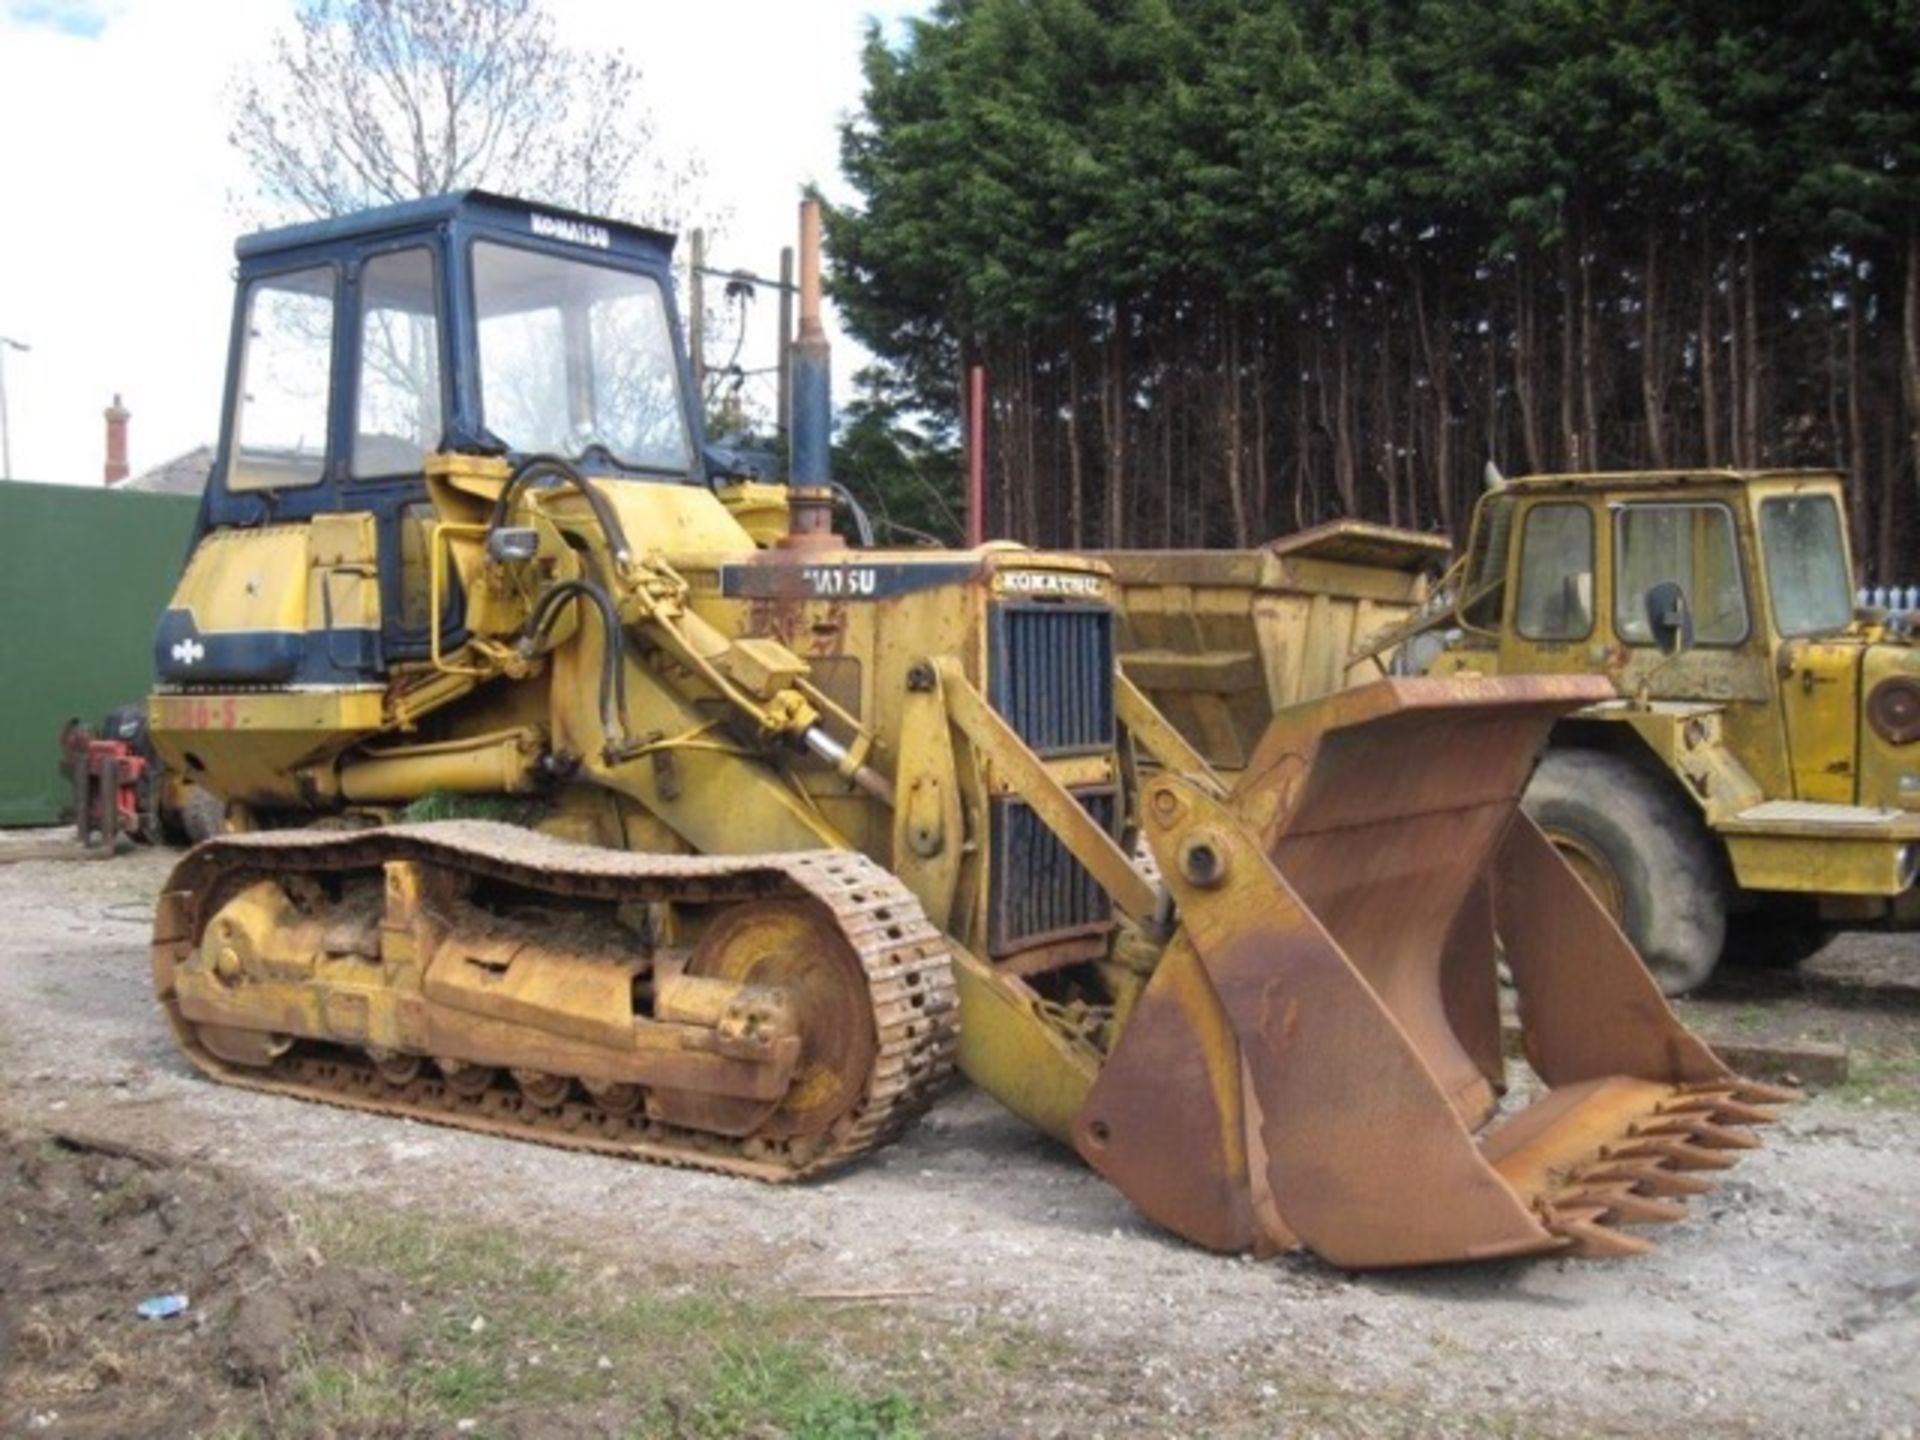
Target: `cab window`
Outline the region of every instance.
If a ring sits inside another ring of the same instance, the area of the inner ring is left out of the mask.
[[[298,487],[316,484],[325,472],[336,278],[329,265],[254,280],[247,294],[239,385],[228,488],[243,491]]]
[[[477,316],[480,395],[484,424],[515,453],[553,452],[574,459],[596,446],[628,468],[685,473],[693,459],[674,341],[662,290],[654,276],[564,256],[477,240],[472,247],[474,304]]]
[[[426,455],[439,447],[443,428],[440,346],[433,259],[427,247],[415,247],[374,256],[361,270],[358,396],[351,472],[357,477],[418,474]]]
[[[1504,582],[1507,574],[1508,550],[1515,513],[1515,504],[1510,496],[1496,494],[1488,497],[1476,513],[1472,541],[1474,548],[1461,613],[1467,624],[1489,631],[1497,630],[1502,620]]]
[[[1735,645],[1744,640],[1750,630],[1733,516],[1728,507],[1718,504],[1634,504],[1618,509],[1615,520],[1614,625],[1617,636],[1630,645],[1653,644],[1645,604],[1647,589],[1666,580],[1679,584],[1686,594],[1693,618],[1696,645]]]
[[[1525,639],[1550,641],[1583,639],[1591,634],[1593,622],[1594,539],[1592,513],[1585,504],[1549,503],[1534,505],[1527,513],[1522,541],[1516,628]]]
[[[1838,509],[1830,495],[1800,495],[1766,499],[1761,506],[1761,534],[1776,625],[1783,636],[1807,636],[1843,631],[1852,619],[1853,598]]]

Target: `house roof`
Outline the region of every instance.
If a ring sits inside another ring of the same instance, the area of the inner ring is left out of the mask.
[[[214,447],[210,444],[203,444],[147,470],[117,485],[115,489],[155,493],[197,495],[204,490],[214,459]]]

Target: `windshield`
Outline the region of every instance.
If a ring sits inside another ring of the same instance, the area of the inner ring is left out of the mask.
[[[1776,623],[1783,636],[1803,636],[1843,630],[1851,620],[1853,603],[1838,509],[1830,495],[1804,495],[1767,499],[1761,506],[1761,531]]]
[[[591,446],[600,445],[618,461],[634,468],[686,472],[691,456],[676,356],[660,286],[651,276],[481,241],[474,243],[473,260],[483,424],[516,453],[551,452],[575,458]]]

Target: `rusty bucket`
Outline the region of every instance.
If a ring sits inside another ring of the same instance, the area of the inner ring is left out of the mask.
[[[1178,906],[1179,927],[1073,1125],[1076,1148],[1150,1217],[1192,1240],[1222,1250],[1270,1253],[1303,1245],[1342,1267],[1403,1266],[1535,1253],[1626,1254],[1650,1247],[1620,1225],[1678,1219],[1680,1198],[1708,1187],[1704,1175],[1728,1166],[1789,1093],[1743,1082],[1677,1020],[1624,935],[1518,806],[1553,722],[1614,692],[1589,676],[1385,680],[1282,711],[1228,798],[1172,772],[1146,782],[1142,829]],[[1544,1090],[1524,1106],[1507,1105],[1497,966],[1511,970],[1527,1059]]]

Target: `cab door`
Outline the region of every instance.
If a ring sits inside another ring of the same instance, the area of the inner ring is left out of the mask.
[[[1859,645],[1815,640],[1789,640],[1781,645],[1780,672],[1782,702],[1795,799],[1852,805],[1857,798],[1856,722],[1859,711]]]
[[[1630,694],[1644,687],[1653,699],[1766,704],[1772,697],[1764,617],[1754,614],[1745,562],[1746,540],[1736,508],[1720,498],[1694,500],[1660,496],[1614,503],[1610,508],[1613,579],[1610,624],[1619,649],[1615,679]],[[1678,584],[1686,596],[1692,623],[1692,646],[1678,656],[1665,655],[1655,643],[1646,598],[1652,587],[1664,583]]]
[[[358,266],[355,281],[355,349],[352,415],[344,490],[373,516],[376,523],[382,646],[391,659],[417,659],[429,652],[428,561],[435,511],[427,496],[424,475],[426,457],[446,448],[446,418],[449,408],[445,288],[437,248],[416,238],[368,254]],[[460,616],[458,603],[450,606],[444,644],[457,643]]]
[[[1600,591],[1596,517],[1592,504],[1577,497],[1545,497],[1524,502],[1512,522],[1518,543],[1506,589],[1510,597],[1507,623],[1501,627],[1500,670],[1504,673],[1589,673],[1604,656],[1590,653],[1596,638],[1596,606]]]
[[[1729,748],[1769,795],[1791,794],[1785,730],[1776,700],[1774,662],[1766,615],[1756,602],[1757,581],[1747,562],[1755,549],[1744,506],[1725,491],[1695,494],[1673,489],[1615,502],[1610,508],[1613,587],[1610,622],[1617,648],[1609,673],[1625,695],[1646,694],[1650,700],[1720,705],[1723,736]],[[1677,583],[1686,595],[1693,628],[1692,646],[1676,656],[1663,653],[1654,640],[1646,599],[1649,589],[1664,582]]]
[[[1852,620],[1853,596],[1845,533],[1836,496],[1829,490],[1762,494],[1756,506],[1769,605],[1778,639],[1777,668],[1795,798],[1848,805],[1859,801],[1858,743],[1863,645],[1842,637]]]

